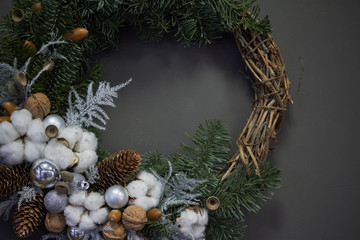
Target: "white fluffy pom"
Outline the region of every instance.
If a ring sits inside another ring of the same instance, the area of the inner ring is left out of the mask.
[[[140,197],[139,197],[134,200],[129,201],[129,204],[134,205],[140,206],[146,210],[144,211],[147,211],[152,208],[156,206],[158,201],[154,198],[146,196],[142,196]]]
[[[72,164],[75,158],[75,155],[72,150],[66,147],[62,144],[57,141],[57,139],[51,139],[48,143],[44,151],[44,157],[50,160],[54,163],[61,169],[65,169],[70,165]]]
[[[192,228],[194,238],[201,238],[205,237],[204,233],[206,228],[204,225],[199,225],[195,224]]]
[[[153,188],[149,190],[148,195],[158,200],[159,202],[162,193],[162,189],[163,190],[161,182],[157,182],[157,183]]]
[[[20,135],[19,133],[12,124],[6,121],[1,123],[0,124],[0,145],[7,144],[12,142],[16,139],[20,137]]]
[[[81,139],[83,132],[83,130],[78,126],[70,126],[72,127],[67,127],[63,129],[59,132],[58,138],[63,138],[67,140],[69,144],[71,149],[73,149],[76,143]]]
[[[82,152],[86,150],[92,150],[96,152],[98,139],[96,137],[94,133],[90,132],[84,131],[80,140],[76,145],[75,147],[75,151],[80,152]]]
[[[158,181],[154,175],[148,172],[144,171],[143,171],[137,175],[137,178],[141,180],[146,183],[149,188],[151,188],[155,187],[158,183]]]
[[[193,232],[193,230],[192,226],[185,226],[181,225],[180,229],[179,227],[180,232],[184,234],[184,235],[188,237],[191,236],[192,236]]]
[[[30,138],[25,138],[25,151],[24,149],[25,160],[29,162],[35,162],[35,161],[43,156],[43,153],[47,144],[39,142],[34,142],[29,139]]]
[[[24,109],[18,111],[14,111],[11,115],[10,119],[13,125],[21,135],[25,135],[28,129],[28,127],[32,119],[32,115],[31,114],[28,110]]]
[[[79,228],[84,231],[89,231],[94,229],[98,226],[95,223],[90,217],[88,213],[89,212],[87,212],[82,215],[79,225]]]
[[[38,118],[33,120],[30,123],[26,134],[32,141],[37,142],[46,142],[50,139],[46,136],[45,131],[45,127],[41,119]]]
[[[13,165],[21,164],[23,162],[24,158],[24,148],[22,140],[17,140],[17,141],[1,146],[0,150],[0,154],[4,159],[4,161],[6,164]]]
[[[147,190],[148,192],[148,187],[145,182],[144,182],[140,180],[136,180],[131,182],[126,186],[126,188],[130,197],[137,198],[142,196],[146,196]]]
[[[194,211],[187,209],[186,210],[181,212],[181,215],[179,221],[180,222],[182,226],[190,226],[196,224],[198,220],[198,216],[197,215]]]
[[[69,205],[65,208],[64,213],[64,217],[65,215],[67,225],[71,226],[75,226],[79,223],[81,219],[81,215],[82,215],[85,209],[83,207],[79,206],[73,206]]]
[[[90,217],[94,222],[98,224],[102,224],[107,220],[108,216],[108,212],[107,208],[101,208],[97,210],[95,210],[90,212]]]
[[[98,158],[98,157],[95,151],[91,150],[87,150],[77,154],[78,158],[79,158],[79,162],[78,166],[73,170],[80,173],[82,173],[83,172],[92,166],[97,162]]]
[[[103,197],[100,193],[94,192],[92,192],[86,197],[84,205],[86,209],[91,210],[96,210],[103,206],[105,203],[104,195]]]
[[[69,202],[73,205],[84,205],[87,194],[87,191],[78,191],[74,193],[72,193],[69,197]]]
[[[204,226],[207,225],[208,221],[208,211],[205,209],[200,209],[202,210],[197,213],[198,217],[198,220],[196,224]]]

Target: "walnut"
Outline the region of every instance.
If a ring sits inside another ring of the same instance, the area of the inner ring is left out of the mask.
[[[107,240],[124,240],[127,235],[126,230],[122,224],[120,223],[115,222],[111,221],[109,221],[105,224],[105,228],[111,228],[112,230],[107,231],[103,231],[103,237]]]
[[[128,206],[124,211],[122,217],[122,221],[126,229],[132,230],[134,231],[138,231],[144,228],[145,224],[147,221],[146,212],[142,207],[134,205],[130,206]]]
[[[62,232],[65,229],[66,225],[65,217],[64,217],[63,213],[59,213],[57,214],[48,212],[45,219],[45,224],[46,228],[49,232],[58,233]]]
[[[50,101],[46,95],[42,93],[37,93],[35,94],[31,94],[24,104],[24,108],[26,109],[32,114],[33,118],[43,118],[50,113]]]

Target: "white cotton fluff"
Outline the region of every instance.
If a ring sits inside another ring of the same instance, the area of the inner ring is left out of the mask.
[[[193,230],[192,226],[185,226],[181,225],[181,228],[179,225],[179,228],[180,232],[184,234],[186,236],[192,236],[193,234]]]
[[[46,142],[50,139],[46,136],[45,131],[45,127],[41,119],[38,118],[33,120],[30,123],[26,134],[28,138],[35,142]]]
[[[180,222],[182,226],[190,226],[196,224],[198,220],[198,216],[194,211],[187,209],[184,211],[182,211],[180,217],[179,222]]]
[[[67,225],[71,226],[75,226],[79,223],[81,219],[81,215],[82,215],[85,209],[83,207],[79,206],[73,206],[69,205],[65,208],[64,213],[64,217],[65,215]]]
[[[4,159],[4,161],[6,164],[13,165],[21,164],[23,162],[24,158],[24,148],[22,140],[17,140],[17,141],[4,145],[0,147],[0,154]]]
[[[82,215],[79,225],[79,228],[84,231],[89,231],[94,229],[98,226],[95,223],[90,217],[88,213],[89,212],[87,212]]]
[[[195,224],[194,226],[193,224],[192,230],[194,238],[201,238],[205,237],[205,233],[204,235],[206,227],[207,226]]]
[[[145,182],[144,182],[140,180],[137,180],[130,182],[126,187],[127,190],[129,195],[130,196],[134,198],[138,198],[142,196],[146,196],[147,190],[148,192],[148,187]]]
[[[103,224],[106,220],[107,222],[108,216],[108,212],[107,208],[101,208],[97,210],[95,210],[90,212],[90,218],[97,224]]]
[[[0,145],[7,144],[12,142],[16,139],[20,137],[20,135],[19,133],[12,124],[6,121],[1,123],[0,124]]]
[[[67,127],[63,129],[59,132],[58,138],[63,138],[67,140],[69,144],[71,149],[73,149],[76,143],[81,139],[83,132],[83,130],[78,126],[70,126],[72,127]]]
[[[140,206],[146,211],[147,211],[152,208],[156,206],[158,202],[158,200],[154,198],[146,196],[143,196],[139,197],[134,200],[130,200],[128,204]]]
[[[98,157],[95,151],[91,150],[87,150],[80,153],[77,153],[78,159],[79,157],[79,162],[77,166],[74,170],[75,171],[81,173],[82,173],[86,170],[92,166],[97,162],[98,158]]]
[[[17,111],[15,111],[11,114],[10,119],[13,125],[21,135],[25,135],[28,129],[28,127],[32,119],[32,115],[31,114],[28,110],[24,109]]]
[[[25,151],[24,149],[25,160],[29,162],[35,162],[35,161],[43,156],[43,153],[47,144],[39,142],[34,142],[29,139],[30,138],[25,138]]]
[[[92,192],[86,197],[84,205],[86,209],[91,210],[96,210],[103,206],[105,203],[104,195],[103,197],[100,193],[94,192]]]
[[[157,184],[152,188],[148,191],[148,196],[152,197],[158,200],[159,202],[163,189],[161,182],[157,182]]]
[[[91,150],[96,151],[97,147],[98,140],[95,135],[94,133],[90,132],[84,131],[81,138],[75,146],[75,151],[80,152],[82,152],[86,150]]]
[[[74,193],[72,193],[69,197],[69,202],[73,205],[84,205],[87,194],[87,191],[78,191]]]
[[[159,182],[154,175],[148,172],[144,171],[143,171],[137,175],[137,178],[141,180],[146,183],[149,188],[152,188],[156,186]]]
[[[72,150],[64,146],[63,144],[59,143],[57,139],[51,139],[48,143],[44,151],[44,157],[48,159],[54,163],[61,169],[65,169],[70,165],[72,164],[76,157]]]
[[[208,223],[208,211],[205,209],[203,209],[197,213],[198,217],[198,220],[196,224],[204,226]]]

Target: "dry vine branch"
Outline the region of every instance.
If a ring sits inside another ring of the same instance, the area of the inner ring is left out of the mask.
[[[247,67],[252,74],[254,79],[253,86],[255,93],[255,99],[252,106],[253,110],[242,132],[237,141],[238,151],[227,163],[225,167],[220,172],[220,176],[222,180],[226,179],[236,167],[245,164],[250,168],[255,169],[256,174],[260,177],[261,175],[259,163],[265,161],[269,151],[270,140],[276,141],[276,136],[281,124],[284,114],[287,110],[287,106],[288,102],[293,103],[289,92],[290,82],[279,49],[269,34],[263,35],[257,35],[248,30],[242,30],[240,34],[235,37],[240,52]]]

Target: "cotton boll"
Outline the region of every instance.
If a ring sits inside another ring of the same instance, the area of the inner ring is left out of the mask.
[[[66,147],[62,144],[57,141],[57,139],[51,139],[48,143],[44,151],[44,157],[50,160],[54,163],[61,169],[65,169],[70,165],[71,165],[76,158],[76,157],[72,150]]]
[[[33,120],[30,123],[26,134],[28,138],[35,142],[46,142],[50,139],[46,136],[45,131],[45,127],[41,119],[38,118]]]
[[[163,188],[162,190],[162,184],[159,182],[157,182],[157,183],[153,188],[148,191],[148,195],[158,200],[160,200],[160,199],[162,192]]]
[[[19,133],[12,124],[6,121],[0,124],[0,145],[2,145],[7,144],[12,142],[16,139],[20,137],[20,135]]]
[[[69,197],[69,202],[73,205],[84,205],[87,194],[87,191],[78,191],[74,193],[72,193]]]
[[[83,207],[79,206],[73,206],[69,205],[65,208],[64,213],[64,217],[65,215],[67,225],[71,226],[75,226],[79,223],[81,219],[81,215],[82,215],[85,209]]]
[[[154,175],[148,172],[144,171],[143,171],[139,174],[138,174],[137,178],[141,180],[146,183],[149,188],[151,188],[155,187],[158,183],[158,181]]]
[[[200,225],[197,224],[193,225],[192,230],[193,230],[193,234],[194,238],[201,238],[205,237],[204,233],[206,228],[204,225]]]
[[[156,206],[158,201],[154,198],[146,196],[141,196],[143,197],[139,197],[134,200],[129,201],[129,204],[134,205],[140,206],[146,210],[144,211],[147,211],[152,208]]]
[[[101,208],[97,210],[95,210],[90,212],[90,217],[95,223],[99,224],[103,224],[108,218],[108,212],[107,208]]]
[[[24,149],[25,160],[29,162],[35,162],[35,161],[43,156],[43,153],[45,149],[46,145],[45,143],[35,142],[31,141],[29,138],[25,138],[25,151]]]
[[[187,226],[196,224],[197,220],[198,222],[198,217],[196,213],[193,211],[188,209],[182,212],[181,211],[181,215],[179,221],[183,226]]]
[[[59,132],[58,138],[63,138],[67,140],[69,144],[71,149],[73,149],[76,143],[81,139],[83,132],[83,130],[78,126],[70,126],[72,127],[67,127],[63,129]]]
[[[78,166],[73,170],[80,173],[82,173],[83,172],[92,166],[97,162],[98,158],[98,157],[95,151],[91,150],[88,150],[77,154],[78,158],[79,158],[79,162]]]
[[[96,210],[103,206],[105,204],[105,200],[104,195],[103,197],[100,193],[94,192],[92,192],[86,197],[84,205],[86,209],[91,210]]]
[[[145,182],[144,182],[140,180],[136,180],[129,183],[126,187],[127,190],[129,195],[130,196],[134,198],[139,198],[137,197],[145,196],[148,190],[148,187]]]
[[[196,224],[204,226],[208,223],[208,211],[206,209],[202,209],[201,211],[197,213],[198,217],[198,220]]]
[[[10,119],[13,125],[21,135],[25,135],[25,134],[32,119],[32,115],[31,114],[28,110],[24,109],[18,111],[14,111],[11,115]]]
[[[193,230],[192,226],[184,226],[180,225],[179,227],[179,231],[186,236],[192,236],[193,232]]]
[[[94,221],[90,218],[89,214],[87,212],[82,215],[79,225],[79,228],[84,231],[89,231],[95,229],[97,226]]]
[[[0,147],[0,157],[1,155],[4,159],[4,161],[6,164],[13,165],[21,164],[23,162],[24,158],[24,148],[22,140],[17,140],[17,141],[4,145]]]
[[[96,137],[94,133],[90,132],[84,131],[80,140],[76,145],[75,147],[75,151],[80,152],[82,152],[86,150],[92,150],[96,152],[98,139]]]

